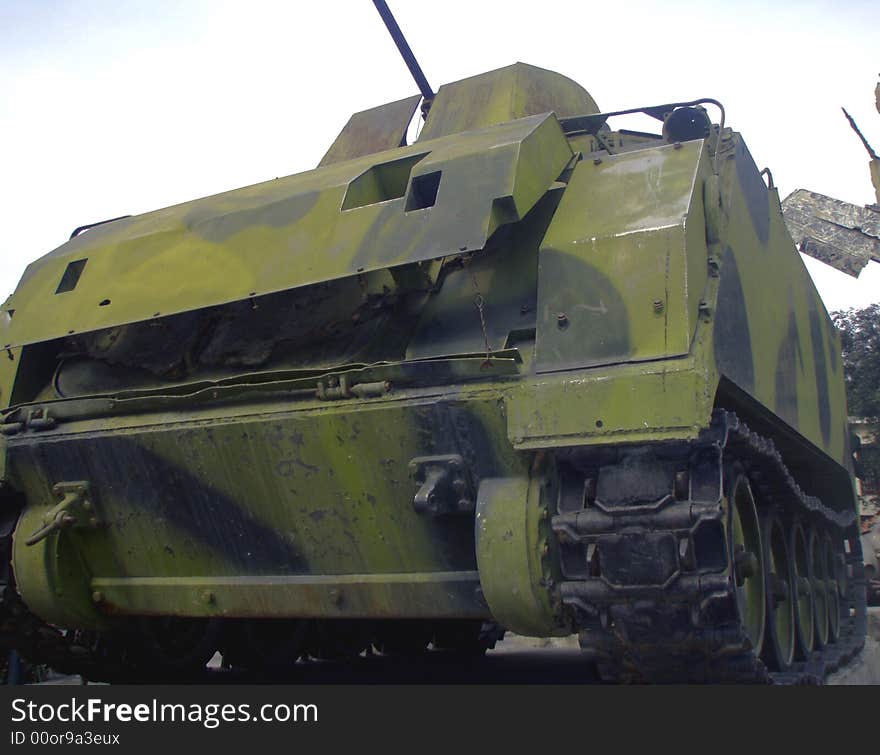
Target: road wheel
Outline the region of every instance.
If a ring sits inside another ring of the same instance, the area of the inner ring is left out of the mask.
[[[789,555],[792,563],[793,573],[793,582],[796,588],[795,595],[795,622],[798,650],[797,654],[799,659],[806,660],[812,651],[815,643],[814,595],[810,578],[809,553],[806,536],[803,527],[797,522],[791,530],[789,541]]]
[[[747,477],[742,473],[736,473],[728,494],[728,522],[729,544],[732,561],[732,572],[739,620],[755,654],[760,655],[763,643],[766,613],[765,580],[760,528],[754,500]]]
[[[793,582],[791,561],[784,531],[779,518],[775,515],[769,515],[764,518],[762,525],[762,539],[766,580],[765,584],[767,620],[764,644],[764,660],[773,670],[784,671],[790,667],[794,657],[796,640],[794,609],[796,592]]]

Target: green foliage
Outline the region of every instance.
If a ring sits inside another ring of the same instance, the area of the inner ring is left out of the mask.
[[[851,416],[880,417],[880,304],[873,304],[863,309],[854,309],[832,313],[832,318],[841,335],[847,393],[848,411]],[[880,486],[880,445],[864,446],[860,455],[863,482],[867,490],[876,491]]]
[[[833,313],[832,318],[841,335],[846,381],[849,415],[854,416],[880,417],[880,304],[874,303],[863,309],[851,309]]]

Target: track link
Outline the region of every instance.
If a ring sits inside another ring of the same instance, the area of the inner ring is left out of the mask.
[[[603,678],[627,681],[686,682],[819,683],[858,654],[863,645],[866,628],[865,585],[856,511],[835,511],[799,488],[772,441],[751,431],[731,412],[716,410],[711,427],[693,444],[665,446],[651,445],[624,451],[601,449],[574,462],[575,473],[563,477],[558,513],[551,519],[559,549],[563,579],[559,586],[562,601],[571,613],[584,651],[593,657]],[[747,476],[760,512],[777,514],[789,526],[797,522],[832,534],[847,576],[845,593],[840,600],[840,629],[838,638],[782,671],[772,668],[756,653],[739,617],[729,548],[725,483],[735,468]]]

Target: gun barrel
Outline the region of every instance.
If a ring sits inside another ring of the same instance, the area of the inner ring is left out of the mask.
[[[423,96],[428,104],[434,97],[434,93],[394,17],[385,0],[373,0],[374,5],[379,13],[401,54],[411,74],[415,80]]]

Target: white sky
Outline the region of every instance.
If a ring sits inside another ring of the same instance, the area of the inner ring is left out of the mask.
[[[267,0],[0,0],[0,300],[13,289],[27,263],[63,243],[75,226],[125,214],[134,214],[314,167],[351,113],[414,93],[416,89],[370,0],[271,2]],[[874,108],[873,91],[879,69],[880,2],[857,0],[815,1],[627,0],[621,3],[491,0],[388,1],[433,86],[521,60],[566,74],[588,88],[604,111],[711,95],[726,104],[728,124],[743,133],[759,167],[770,166],[782,198],[796,188],[806,188],[860,205],[874,201],[866,153],[839,110],[845,105],[876,149],[880,150],[880,117]],[[808,265],[829,310],[880,301],[880,265],[872,262],[857,280],[808,259]]]

